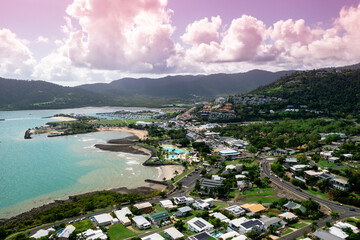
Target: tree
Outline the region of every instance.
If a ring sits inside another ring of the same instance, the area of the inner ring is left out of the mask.
[[[182,220],[178,220],[180,221],[177,221],[174,225],[175,228],[181,232],[185,230],[185,224]]]
[[[331,212],[331,217],[334,219],[336,219],[340,217],[339,215],[340,214],[334,211]]]
[[[311,231],[313,232],[317,229],[318,225],[316,221],[314,221],[310,226]]]

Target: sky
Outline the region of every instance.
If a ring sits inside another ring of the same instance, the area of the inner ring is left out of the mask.
[[[232,73],[260,69],[272,71],[309,69],[356,64],[360,62],[360,0],[196,0],[0,0],[0,76],[5,78],[43,80],[67,86],[73,86],[86,83],[107,82],[125,77],[150,77],[155,78],[167,75],[186,74]]]

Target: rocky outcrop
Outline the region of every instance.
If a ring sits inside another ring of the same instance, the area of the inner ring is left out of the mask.
[[[24,139],[31,139],[31,130],[29,129],[25,132]]]

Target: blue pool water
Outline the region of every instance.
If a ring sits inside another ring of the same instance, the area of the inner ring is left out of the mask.
[[[179,156],[178,155],[170,154],[172,155],[168,155],[168,159],[179,159]]]
[[[220,232],[215,233],[211,234],[213,237],[217,238],[221,236],[223,234]]]
[[[163,149],[169,152],[175,153],[178,154],[187,153],[189,152],[180,149],[169,146],[163,146]]]

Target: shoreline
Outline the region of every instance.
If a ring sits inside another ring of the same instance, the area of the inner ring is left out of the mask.
[[[113,191],[124,194],[131,193],[149,193],[153,191],[163,191],[167,187],[163,185],[155,183],[143,182],[142,186],[131,188],[124,186],[109,188],[99,188],[88,191],[75,193],[68,195],[51,197],[52,194],[47,194],[30,199],[24,201],[5,208],[0,211],[4,215],[0,218],[6,221],[15,218],[30,216],[57,204],[63,203],[71,200],[72,197],[80,196],[101,191]],[[126,137],[121,139],[112,139],[107,141],[108,145],[104,144],[98,144],[94,146],[99,149],[111,152],[115,152],[109,149],[116,148],[120,148],[121,152],[132,154],[140,154],[150,156],[143,163],[144,166],[151,167],[155,167],[158,169],[158,173],[154,180],[163,181],[163,178],[169,180],[177,175],[175,171],[179,174],[183,173],[184,167],[181,165],[155,165],[153,166],[144,164],[150,159],[153,154],[153,152],[146,148],[144,148],[135,144],[138,140],[138,136],[143,137],[145,136],[144,131],[147,136],[147,131],[134,129],[125,128],[127,133],[131,133],[133,136]],[[102,128],[101,131],[122,131],[123,128]],[[106,150],[98,147],[100,145],[110,148]],[[119,144],[117,143],[131,143],[129,144]],[[123,149],[128,149],[128,151],[123,151]],[[30,209],[25,207],[30,205]]]
[[[96,128],[100,131],[118,131],[127,132],[132,134],[136,136],[140,139],[142,140],[147,139],[148,132],[145,130],[134,129],[126,127],[103,127],[99,128]]]

